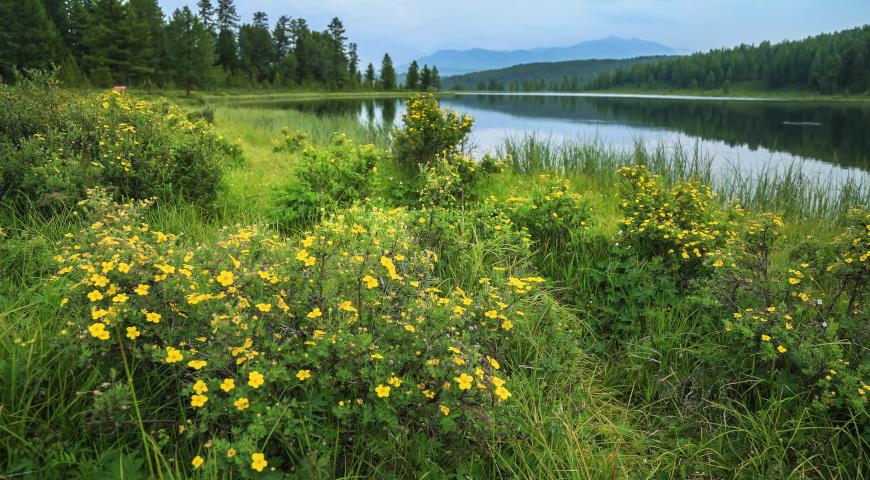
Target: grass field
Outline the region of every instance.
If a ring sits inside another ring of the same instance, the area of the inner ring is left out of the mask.
[[[493,407],[493,417],[467,421],[475,427],[454,444],[440,442],[441,433],[416,433],[402,414],[395,430],[321,433],[317,423],[294,428],[310,430],[280,433],[276,423],[263,445],[271,463],[287,474],[265,471],[263,477],[280,478],[867,478],[870,447],[867,412],[851,384],[854,404],[820,408],[815,374],[800,373],[838,357],[856,360],[850,382],[859,382],[867,366],[866,307],[832,308],[827,321],[840,325],[843,333],[831,338],[811,329],[816,315],[786,293],[780,306],[802,322],[787,361],[759,345],[743,346],[725,331],[734,310],[716,302],[716,283],[727,283],[711,265],[718,251],[693,269],[638,252],[653,241],[624,223],[628,194],[618,189],[620,167],[646,164],[666,191],[692,179],[715,185],[718,196],[699,214],[716,216],[697,229],[746,231],[729,206],[738,199],[749,216],[773,211],[785,222],[763,278],[782,278],[797,265],[803,239],[811,232],[814,244],[833,249],[846,230],[848,210],[868,201],[868,185],[850,185],[840,193],[810,183],[798,172],[779,178],[716,184],[702,155],[639,146],[635,152],[616,152],[598,144],[550,144],[533,138],[507,140],[501,155],[507,162],[503,171],[479,175],[466,201],[444,209],[445,225],[433,221],[422,237],[442,228],[450,234],[432,243],[442,259],[436,271],[442,287],[472,290],[488,272],[526,268],[547,278],[546,286],[527,297],[528,314],[514,319],[511,335],[493,345],[509,377],[511,398]],[[68,346],[78,310],[61,310],[62,292],[45,286],[56,269],[51,260],[68,233],[88,230],[76,210],[51,211],[3,206],[0,307],[0,478],[245,478],[256,474],[245,462],[238,473],[218,467],[217,432],[174,433],[193,412],[167,392],[180,391],[191,376],[164,377],[143,358],[112,368],[80,367],[82,351]],[[178,234],[178,250],[207,248],[226,241],[225,226],[260,224],[296,242],[310,226],[275,226],[275,191],[304,180],[309,153],[274,149],[284,127],[306,134],[312,150],[327,151],[333,133],[342,132],[354,143],[389,149],[394,139],[390,131],[360,124],[356,117],[319,117],[290,110],[240,108],[233,102],[265,96],[210,95],[178,101],[190,111],[209,111],[217,133],[240,147],[244,160],[228,166],[214,206],[201,209],[180,201],[159,201],[144,213],[151,230]],[[479,213],[542,190],[548,202],[553,178],[567,181],[566,196],[581,192],[574,207],[584,222],[564,231],[540,227],[538,213],[516,217],[515,224],[528,219],[529,250],[494,232]],[[373,170],[375,195],[393,192],[401,169],[388,160]],[[842,296],[825,296],[835,282],[820,272],[807,292],[840,305]],[[832,249],[833,260],[820,254],[809,263],[847,268]],[[296,396],[298,417],[315,414],[308,397]],[[741,306],[772,308],[747,293]],[[826,342],[836,343],[839,354],[820,348]],[[107,353],[92,352],[94,365]],[[704,193],[690,186],[693,200]],[[204,455],[202,467],[190,461]],[[127,385],[137,398],[126,399]]]

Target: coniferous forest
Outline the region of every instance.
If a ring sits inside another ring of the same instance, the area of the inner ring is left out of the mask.
[[[327,89],[370,88],[395,89],[395,74],[390,57],[386,54],[381,68],[388,70],[383,84],[376,84],[375,67],[370,65],[365,76],[361,74],[356,44],[348,40],[342,21],[335,17],[322,31],[312,28],[305,19],[284,15],[272,20],[263,12],[256,12],[250,22],[242,21],[233,0],[198,0],[196,12],[187,7],[165,14],[155,0],[0,0],[0,18],[4,19],[0,35],[0,75],[5,81],[13,78],[15,69],[59,67],[60,78],[66,85],[103,87],[118,84],[142,87],[208,88],[270,86],[287,87],[304,86]]]
[[[743,44],[734,48],[726,48],[650,63],[636,64],[630,68],[602,73],[588,83],[587,89],[604,89],[626,87],[655,88],[722,89],[727,92],[735,83],[751,83],[755,88],[772,90],[793,89],[807,90],[823,94],[842,93],[865,93],[870,87],[870,24],[865,26],[833,33],[826,33],[796,41],[786,41],[774,44],[766,41],[756,46]]]

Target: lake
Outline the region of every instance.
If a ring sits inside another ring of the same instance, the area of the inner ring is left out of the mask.
[[[638,140],[651,144],[680,145],[691,149],[698,148],[712,159],[714,168],[726,171],[735,167],[746,173],[779,169],[794,162],[801,162],[803,170],[826,180],[847,178],[870,183],[870,104],[853,103],[699,97],[671,97],[635,95],[563,94],[478,94],[447,95],[441,98],[442,106],[475,116],[471,143],[476,154],[497,150],[505,137],[532,134],[554,140],[577,139],[601,142],[610,148],[632,148]],[[357,115],[360,121],[399,126],[404,108],[404,100],[392,98],[375,99],[328,99],[250,103],[258,108],[289,108],[325,115]]]

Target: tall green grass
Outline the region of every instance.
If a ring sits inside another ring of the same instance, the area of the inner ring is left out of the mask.
[[[505,138],[497,153],[506,160],[512,170],[525,174],[552,172],[564,175],[580,175],[588,177],[601,188],[610,188],[617,179],[615,173],[618,168],[628,165],[645,164],[669,184],[689,180],[696,180],[712,186],[718,200],[724,204],[738,202],[745,208],[760,211],[775,211],[792,218],[829,219],[838,220],[854,206],[870,204],[870,182],[864,181],[867,177],[861,174],[842,178],[832,175],[823,176],[809,173],[802,162],[795,161],[778,169],[769,164],[756,173],[747,173],[736,165],[714,168],[713,158],[702,150],[698,144],[688,146],[678,142],[650,144],[639,141],[632,148],[624,149],[612,147],[596,140],[558,140],[533,134]]]

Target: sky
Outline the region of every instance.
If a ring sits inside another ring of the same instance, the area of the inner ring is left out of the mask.
[[[870,0],[514,0],[235,0],[243,22],[250,22],[254,11],[266,11],[272,24],[281,15],[305,18],[311,28],[324,29],[333,16],[341,19],[351,40],[358,44],[362,62],[378,64],[384,52],[389,52],[398,65],[440,49],[467,49],[475,47],[502,50],[571,45],[587,40],[616,36],[654,41],[676,48],[694,51],[772,40],[797,39],[824,32],[830,32],[870,23]],[[196,0],[158,0],[167,15],[180,6],[189,5],[195,11]]]

